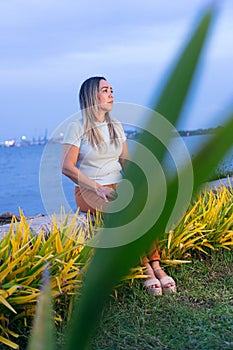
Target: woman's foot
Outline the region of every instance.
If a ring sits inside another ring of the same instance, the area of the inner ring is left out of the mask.
[[[176,292],[176,284],[172,277],[168,276],[161,267],[159,261],[152,261],[150,264],[155,277],[160,281],[161,286],[163,293],[168,294]]]
[[[148,278],[144,280],[144,285],[148,293],[154,296],[157,296],[162,295],[162,289],[160,281],[156,278],[153,270],[150,264],[148,263],[145,264],[146,270],[146,274],[148,277]]]

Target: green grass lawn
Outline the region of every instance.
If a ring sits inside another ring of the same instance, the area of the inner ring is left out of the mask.
[[[112,298],[104,309],[102,320],[92,345],[92,349],[116,349],[138,350],[161,349],[233,349],[233,252],[223,251],[225,252],[215,252],[204,260],[197,260],[189,265],[184,265],[165,269],[177,280],[178,293],[171,296],[153,297],[146,294],[140,281],[134,282],[133,286],[125,285],[118,290],[118,299]]]

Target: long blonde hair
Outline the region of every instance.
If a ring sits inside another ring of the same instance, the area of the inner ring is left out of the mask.
[[[100,148],[104,144],[104,140],[98,128],[95,124],[96,120],[95,116],[98,111],[98,101],[97,96],[99,89],[99,84],[100,80],[107,80],[103,77],[96,76],[89,78],[82,83],[79,93],[79,101],[82,112],[84,123],[84,132],[86,137],[88,141],[93,147]],[[110,138],[110,143],[114,143],[115,147],[119,145],[119,140],[118,135],[116,130],[116,126],[112,120],[108,112],[106,112],[105,117],[105,121],[107,122]]]

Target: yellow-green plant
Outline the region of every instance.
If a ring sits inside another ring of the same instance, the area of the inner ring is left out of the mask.
[[[231,249],[233,246],[233,194],[231,186],[229,182],[229,188],[222,184],[218,189],[217,187],[209,189],[208,187],[204,187],[198,195],[196,195],[186,214],[177,226],[167,234],[165,234],[165,239],[161,241],[162,255],[162,261],[165,263],[170,265],[178,263],[184,259],[192,257],[194,252],[200,252],[206,254],[211,250],[220,248]]]
[[[85,248],[86,239],[91,237],[94,226],[102,226],[102,219],[99,212],[94,218],[87,216],[86,226],[80,225],[77,219],[78,211],[71,217],[61,213],[61,218],[58,223],[56,215],[52,219],[52,226],[50,231],[48,232],[42,228],[39,232],[35,233],[26,219],[22,211],[20,214],[20,223],[13,218],[9,231],[0,242],[0,341],[14,349],[18,349],[18,345],[10,339],[19,337],[13,329],[21,326],[26,327],[31,325],[31,320],[34,315],[36,303],[41,293],[40,289],[43,269],[47,266],[50,274],[51,293],[54,300],[54,321],[59,324],[62,322],[65,317],[69,318],[73,303],[73,296],[78,293],[82,280],[83,275],[87,268],[92,252],[90,248]],[[139,268],[134,268],[127,278],[132,279],[141,277],[142,273]]]
[[[76,214],[67,227],[67,220],[63,219],[59,228],[55,219],[53,221],[53,226],[49,236],[42,230],[36,235],[32,231],[22,212],[20,224],[13,219],[9,231],[0,242],[0,255],[1,259],[0,272],[0,329],[2,334],[0,340],[14,348],[18,347],[6,338],[7,335],[18,336],[10,330],[11,324],[16,320],[22,319],[25,326],[34,313],[36,301],[40,293],[41,276],[45,263],[50,265],[52,296],[57,299],[57,304],[63,297],[63,302],[67,302],[67,308],[69,308],[70,299],[81,282],[83,270],[87,267],[88,258],[83,250],[84,234],[82,227],[76,227]],[[59,306],[56,310],[55,320],[60,323],[63,315],[59,315]]]

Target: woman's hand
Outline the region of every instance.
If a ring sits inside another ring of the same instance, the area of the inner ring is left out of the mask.
[[[116,191],[112,188],[105,186],[101,186],[100,184],[96,190],[97,195],[104,199],[105,202],[109,202],[109,198],[111,200],[115,199],[117,195]]]

